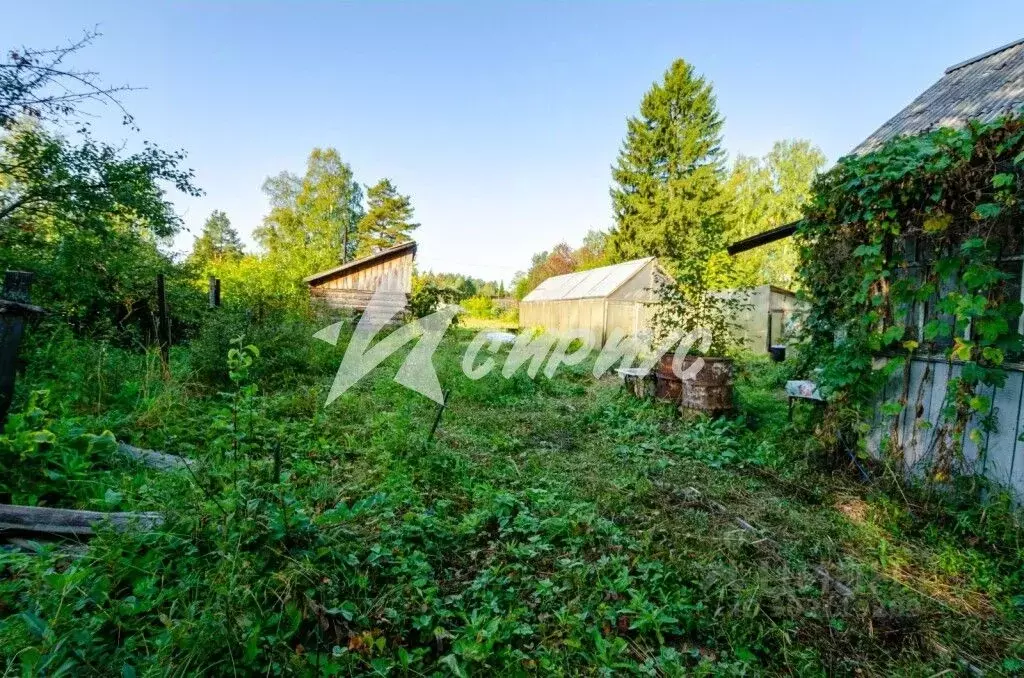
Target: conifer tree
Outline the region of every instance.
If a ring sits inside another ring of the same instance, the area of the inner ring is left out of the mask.
[[[400,194],[395,186],[390,180],[385,178],[373,186],[367,186],[367,210],[360,221],[357,229],[359,234],[359,249],[356,256],[363,256],[411,240],[410,232],[420,225],[412,221],[414,210],[409,196]]]
[[[214,210],[204,224],[202,234],[195,239],[190,259],[198,265],[203,266],[212,263],[218,263],[226,259],[240,258],[244,253],[242,242],[236,230],[232,227],[229,219],[223,211]]]
[[[711,87],[685,60],[677,59],[667,70],[661,83],[655,83],[642,99],[639,115],[627,121],[627,134],[613,170],[614,187],[611,192],[616,225],[609,237],[613,255],[618,261],[655,255],[684,287],[696,285],[706,287],[707,262],[722,245],[726,202],[723,195],[724,155],[721,149],[722,122]]]
[[[686,333],[701,327],[713,335],[713,350],[720,351],[729,343],[729,312],[710,291],[728,280],[729,259],[723,253],[728,201],[723,186],[725,171],[721,141],[722,119],[718,112],[711,85],[685,61],[677,58],[666,71],[661,83],[655,83],[642,99],[638,116],[627,119],[627,134],[613,170],[614,186],[611,193],[616,224],[610,235],[611,256],[619,261],[655,255],[675,279],[677,285],[666,285],[662,292],[664,302],[654,319],[659,335],[680,329]]]

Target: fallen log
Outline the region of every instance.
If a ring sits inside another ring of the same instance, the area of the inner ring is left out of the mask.
[[[148,532],[163,524],[163,516],[155,512],[127,513],[114,513],[41,507],[10,505],[0,505],[0,530],[12,530],[36,533],[86,536],[94,534],[94,527],[109,523],[117,532],[123,532],[136,527]]]
[[[122,456],[133,460],[151,468],[163,471],[171,471],[191,467],[195,464],[194,460],[188,458],[157,451],[140,448],[124,443],[118,443],[118,454]]]

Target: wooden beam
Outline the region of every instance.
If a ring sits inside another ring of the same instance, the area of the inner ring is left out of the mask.
[[[792,236],[796,232],[799,222],[796,221],[758,234],[736,242],[727,247],[727,252],[731,256]]]
[[[94,527],[109,523],[117,532],[124,532],[136,526],[145,531],[151,531],[163,524],[163,518],[161,514],[153,512],[135,513],[114,513],[41,507],[9,505],[0,505],[0,530],[13,530],[37,533],[75,535],[94,535]]]
[[[124,443],[118,443],[118,455],[131,459],[148,467],[163,471],[169,471],[182,469],[193,466],[195,462],[191,459],[166,453],[140,448]]]

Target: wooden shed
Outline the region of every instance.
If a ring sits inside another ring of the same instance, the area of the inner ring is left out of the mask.
[[[737,325],[736,333],[745,348],[755,353],[766,354],[772,344],[783,344],[793,324],[794,317],[798,306],[796,296],[792,291],[770,285],[763,285],[753,288],[728,290],[712,293],[717,296],[734,299],[738,307],[732,320]]]
[[[669,276],[660,268],[654,256],[613,265],[549,278],[524,297],[520,304],[520,326],[530,328],[538,328],[557,333],[579,330],[591,330],[595,339],[603,343],[614,329],[620,329],[624,335],[641,335],[651,331],[651,320],[658,300],[657,291],[658,279],[670,280]]]
[[[311,298],[323,300],[329,307],[365,310],[373,294],[379,290],[387,293],[388,310],[395,309],[404,311],[407,307],[411,286],[414,259],[417,247],[415,241],[410,241],[308,276],[304,280],[309,286]]]
[[[942,318],[938,292],[931,299],[917,300],[904,319],[907,330],[916,334],[920,347],[903,368],[896,371],[877,398],[874,425],[868,439],[868,449],[875,455],[891,459],[894,449],[901,449],[907,470],[926,469],[934,460],[935,451],[946,434],[942,425],[944,408],[948,406],[950,380],[960,376],[964,363],[949,356],[948,345],[953,339],[926,340],[925,327],[930,320]],[[852,151],[860,156],[875,150],[896,137],[921,135],[941,128],[962,128],[974,122],[987,123],[1024,109],[1024,38],[947,68],[940,79]],[[982,436],[964,436],[960,471],[981,475],[1000,485],[1015,490],[1018,501],[1024,500],[1024,362],[1008,361],[1001,365],[1006,380],[998,386],[984,385],[978,392],[990,402],[987,412],[978,413],[968,424],[969,430],[984,431]],[[1019,248],[1002,256],[1007,295],[1024,303],[1024,252]],[[794,234],[798,223],[792,223],[731,244],[728,249],[732,255]],[[919,250],[913,238],[904,244],[913,255],[910,265],[896,273],[897,277],[920,275],[933,253]],[[896,416],[882,409],[889,403],[902,401],[903,407]],[[883,354],[874,357],[879,368],[890,359]],[[1018,333],[1024,334],[1024,313],[1017,320]]]

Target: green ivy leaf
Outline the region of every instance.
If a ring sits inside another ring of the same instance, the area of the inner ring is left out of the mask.
[[[991,400],[988,396],[976,395],[969,400],[969,405],[972,410],[976,412],[985,412],[991,407]]]
[[[1004,317],[997,315],[990,315],[978,320],[975,327],[981,339],[987,342],[993,342],[1009,330],[1008,323]]]
[[[901,325],[895,325],[888,328],[882,335],[882,345],[888,345],[898,340],[902,339],[905,333],[905,326]]]
[[[881,244],[869,245],[863,244],[854,249],[853,256],[860,257],[876,256],[880,254],[882,246]]]
[[[972,215],[972,218],[977,220],[995,218],[1001,213],[1002,209],[998,204],[992,203],[983,203],[978,205]]]
[[[1012,185],[1015,181],[1015,175],[1011,173],[998,173],[992,178],[992,183],[995,188],[1001,188]]]
[[[923,332],[925,340],[932,341],[940,337],[947,338],[952,335],[952,326],[948,323],[937,319],[933,319],[925,324]]]
[[[955,344],[952,350],[952,357],[959,360],[967,361],[971,360],[971,354],[974,347],[973,343],[958,337],[955,340]]]

